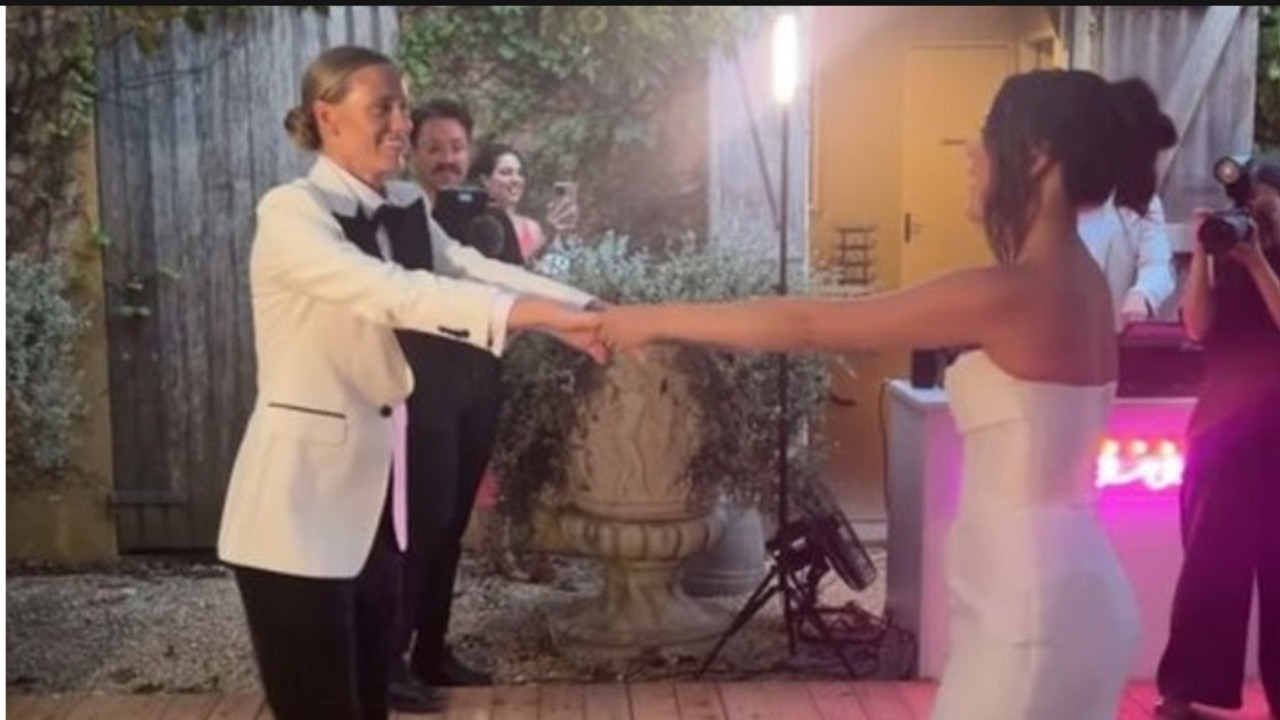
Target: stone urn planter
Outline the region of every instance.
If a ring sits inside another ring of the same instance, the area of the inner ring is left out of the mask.
[[[576,605],[549,623],[553,640],[563,652],[623,659],[653,652],[668,654],[701,654],[710,648],[731,622],[729,613],[686,594],[680,583],[680,564],[718,541],[725,518],[712,493],[700,492],[688,469],[701,441],[702,413],[689,392],[686,375],[674,362],[673,349],[651,350],[643,361],[621,353],[602,372],[599,384],[581,404],[575,433],[571,436],[567,480],[568,505],[558,516],[564,541],[575,551],[598,558],[603,566],[603,587],[597,595]]]

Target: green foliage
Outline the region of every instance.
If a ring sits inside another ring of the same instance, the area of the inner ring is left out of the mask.
[[[527,521],[535,500],[543,490],[563,488],[566,479],[567,447],[579,403],[590,393],[603,371],[579,353],[541,335],[518,337],[504,358],[505,404],[494,461],[502,480],[502,508],[519,523]],[[707,435],[689,470],[698,490],[709,495],[723,491],[736,500],[771,510],[777,476],[778,366],[776,354],[730,353],[685,345],[676,360],[688,370],[696,398],[707,414]],[[540,271],[610,302],[622,304],[674,301],[713,301],[775,294],[777,271],[774,263],[685,240],[661,251],[635,248],[622,236],[608,235],[595,244],[561,240],[548,251]],[[789,358],[788,415],[792,431],[789,467],[797,482],[818,477],[827,446],[821,431],[829,385],[827,358],[816,354]],[[807,280],[798,274],[787,281],[799,293],[805,292]]]
[[[417,97],[448,95],[464,100],[477,118],[477,144],[493,139],[514,140],[526,158],[530,207],[542,207],[554,180],[570,178],[580,181],[584,220],[607,217],[610,227],[653,238],[636,224],[659,216],[648,208],[644,193],[671,191],[674,158],[662,152],[672,145],[658,121],[680,90],[705,77],[708,53],[737,37],[760,13],[748,6],[424,6],[405,12],[399,59],[410,75]],[[705,106],[681,106],[679,112],[704,125]]]
[[[76,359],[76,347],[87,325],[84,310],[72,300],[63,263],[46,261],[26,255],[10,255],[6,262],[6,412],[7,467],[11,483],[35,480],[67,470],[73,438],[73,424],[85,408],[79,390],[80,371]]]
[[[57,253],[58,233],[65,223],[81,216],[80,192],[75,183],[76,151],[84,141],[93,115],[94,93],[94,65],[98,47],[132,39],[144,53],[156,51],[175,21],[201,32],[215,18],[241,17],[249,6],[16,6],[7,12],[7,132],[8,150],[7,217],[7,254],[34,251],[45,258]]]
[[[1280,149],[1280,6],[1260,6],[1260,32],[1258,50],[1255,141],[1260,150],[1273,151]]]

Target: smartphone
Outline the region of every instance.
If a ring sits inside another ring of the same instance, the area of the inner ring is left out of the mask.
[[[559,181],[554,184],[553,191],[556,198],[566,198],[576,204],[577,198],[577,186],[576,182],[568,181]]]

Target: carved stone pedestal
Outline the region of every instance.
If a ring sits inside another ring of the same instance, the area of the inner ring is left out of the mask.
[[[559,516],[564,539],[575,550],[599,558],[605,569],[602,592],[551,621],[552,638],[563,652],[622,658],[653,652],[698,654],[710,648],[732,620],[729,614],[712,605],[690,597],[681,589],[679,566],[684,559],[705,549],[719,538],[725,517],[706,493],[696,493],[688,468],[700,444],[701,413],[688,392],[685,375],[672,363],[672,351],[653,351],[644,362],[620,354],[604,372],[601,386],[585,401],[571,452],[568,493],[572,506]]]
[[[600,558],[604,568],[603,587],[600,594],[571,608],[568,614],[554,619],[550,626],[557,645],[567,651],[621,659],[649,651],[677,654],[701,654],[709,650],[732,619],[719,608],[688,596],[681,587],[679,567],[682,560],[709,547],[724,525],[721,512],[683,520],[631,522],[598,517],[572,509],[561,517],[561,527],[570,545],[577,550]]]

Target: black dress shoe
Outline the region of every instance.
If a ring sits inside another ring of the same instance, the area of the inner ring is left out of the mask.
[[[493,684],[491,674],[473,669],[463,664],[453,653],[450,649],[446,649],[442,655],[440,663],[434,670],[423,673],[421,678],[430,685],[445,687],[468,686],[485,686]]]
[[[398,680],[389,684],[388,702],[391,708],[398,712],[414,714],[423,714],[441,712],[445,710],[447,705],[447,698],[437,689],[413,680],[406,681]]]

